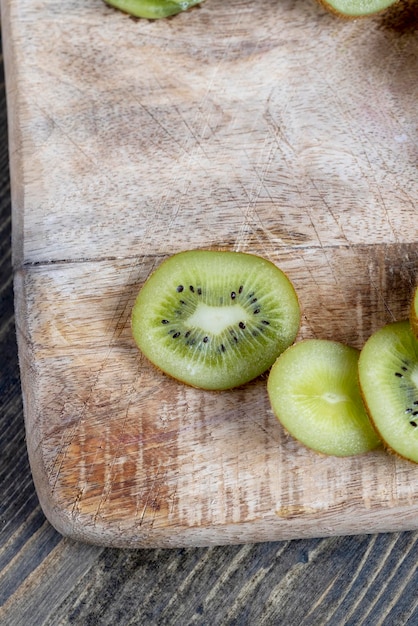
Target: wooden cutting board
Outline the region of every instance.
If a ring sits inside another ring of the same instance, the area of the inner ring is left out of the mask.
[[[1,0],[10,131],[16,318],[29,456],[39,498],[48,520],[65,536],[115,547],[191,546],[410,529],[418,528],[418,467],[380,451],[347,459],[318,456],[285,435],[269,408],[265,376],[239,389],[218,393],[191,389],[157,372],[137,351],[130,333],[130,313],[136,294],[150,272],[167,256],[184,249],[215,247],[257,253],[277,263],[293,280],[304,312],[300,336],[336,339],[360,348],[371,332],[391,320],[405,318],[418,273],[418,126],[418,41],[416,3],[373,19],[346,22],[329,15],[312,0],[208,0],[199,8],[164,21],[134,20],[96,0]]]

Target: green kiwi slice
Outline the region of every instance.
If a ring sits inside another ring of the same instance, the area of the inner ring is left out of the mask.
[[[308,339],[292,345],[278,358],[271,370],[268,380],[268,393],[273,411],[287,432],[307,447],[324,454],[342,457],[363,453],[375,448],[380,444],[379,439],[371,424],[362,400],[359,386],[357,369],[359,354],[358,350],[338,342],[322,339]]]
[[[418,286],[414,292],[410,307],[410,312],[409,317],[412,331],[418,339]]]
[[[389,323],[373,334],[366,342],[361,352],[359,362],[359,379],[361,389],[367,409],[385,447],[401,456],[418,463],[418,341],[414,335],[408,321]]]
[[[132,332],[138,347],[149,360],[164,372],[181,381],[196,387],[208,389],[227,389],[242,385],[263,373],[271,366],[279,354],[295,340],[300,324],[300,307],[293,285],[284,273],[270,261],[254,255],[236,252],[204,250],[193,250],[179,253],[165,260],[147,280],[138,295],[132,311]]]
[[[341,16],[354,18],[359,17],[373,15],[386,9],[397,2],[399,0],[319,0],[320,4],[333,13]]]
[[[136,17],[150,19],[158,19],[172,16],[184,11],[199,3],[203,0],[104,0],[105,3],[126,13]]]

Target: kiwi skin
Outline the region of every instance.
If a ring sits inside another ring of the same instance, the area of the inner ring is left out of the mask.
[[[162,372],[190,386],[211,390],[226,390],[246,384],[269,369],[279,354],[294,341],[299,331],[301,316],[299,301],[294,286],[283,271],[265,258],[252,254],[223,250],[205,249],[180,252],[167,258],[148,278],[138,294],[132,312],[132,334],[137,346],[147,359]]]

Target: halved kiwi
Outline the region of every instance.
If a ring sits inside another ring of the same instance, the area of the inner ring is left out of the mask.
[[[323,339],[308,339],[292,345],[278,358],[271,370],[268,380],[268,392],[273,411],[287,432],[307,447],[324,454],[343,457],[366,452],[377,447],[380,443],[377,435],[370,422],[361,397],[357,370],[359,351],[341,343]]]
[[[411,461],[418,462],[418,341],[414,335],[408,321],[390,323],[374,333],[366,342],[361,352],[359,362],[359,377],[360,385],[367,409],[374,424],[385,446],[390,450]]]
[[[190,385],[207,389],[228,389],[244,384],[266,371],[273,363],[279,354],[295,340],[300,324],[300,308],[296,293],[291,282],[277,266],[265,259],[251,254],[225,251],[194,250],[179,253],[164,261],[148,279],[139,293],[132,311],[132,332],[137,345],[148,359],[167,374]]]
[[[373,15],[383,11],[398,1],[399,0],[319,0],[320,4],[333,13],[345,17],[349,17],[353,18]]]
[[[412,331],[418,339],[418,286],[414,292],[410,307],[410,312],[409,317]]]
[[[116,0],[104,0],[105,3],[126,13],[139,18],[156,19],[170,17],[188,9],[203,1],[201,0]]]

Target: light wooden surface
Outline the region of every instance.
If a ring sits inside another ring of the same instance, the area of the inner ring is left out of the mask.
[[[251,624],[262,626],[285,624],[292,626],[313,626],[361,625],[402,626],[416,624],[418,619],[416,588],[418,577],[417,562],[418,532],[321,538],[205,548],[151,549],[124,550],[91,546],[62,537],[47,522],[40,508],[31,478],[26,448],[14,323],[10,233],[10,206],[5,95],[0,57],[0,448],[0,621],[3,626],[85,626],[92,623],[103,626],[147,624],[151,626],[206,625],[217,624],[232,626]]]
[[[286,437],[270,412],[263,378],[238,390],[217,394],[191,389],[164,377],[147,364],[133,345],[128,321],[135,294],[151,270],[167,255],[191,247],[219,247],[258,253],[279,264],[293,280],[303,307],[301,335],[334,338],[359,347],[377,326],[406,315],[418,270],[416,208],[418,199],[416,118],[418,53],[416,33],[400,28],[399,18],[341,23],[311,2],[208,2],[199,9],[163,22],[134,21],[95,1],[38,2],[2,0],[8,92],[17,334],[20,354],[28,448],[35,483],[45,514],[59,531],[72,538],[112,546],[192,546],[410,529],[418,527],[418,467],[379,451],[353,459],[320,458]]]

